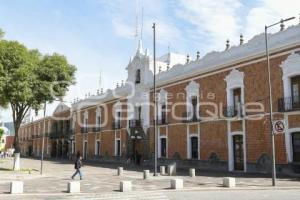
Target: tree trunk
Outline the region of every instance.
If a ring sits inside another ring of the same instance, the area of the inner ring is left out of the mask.
[[[14,120],[15,135],[14,140],[14,145],[15,153],[20,153],[20,147],[18,133],[20,126],[20,122]]]

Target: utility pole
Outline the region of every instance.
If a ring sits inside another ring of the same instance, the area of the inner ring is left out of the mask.
[[[154,165],[154,176],[158,176],[157,169],[158,162],[157,164],[158,156],[158,144],[157,139],[158,141],[157,132],[157,110],[156,93],[156,26],[154,22],[152,27],[153,29],[153,64],[154,68],[153,85],[154,90],[153,94],[154,98],[153,97],[155,107],[154,112],[154,140],[155,148]]]

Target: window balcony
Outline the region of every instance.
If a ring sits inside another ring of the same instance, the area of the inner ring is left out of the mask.
[[[88,127],[81,127],[81,133],[88,133]]]
[[[112,130],[122,129],[121,128],[121,122],[119,121],[113,121],[112,124]]]
[[[167,118],[161,118],[163,119],[158,119],[157,121],[157,125],[167,125],[168,123],[168,122]],[[153,123],[155,123],[155,120],[153,120]]]
[[[101,128],[100,126],[97,126],[93,127],[93,132],[100,132]]]
[[[195,114],[197,113],[191,112],[184,112],[182,116],[183,120],[183,123],[199,122],[201,121],[200,117]]]
[[[55,131],[50,133],[50,137],[51,139],[55,139],[59,138],[59,134]]]
[[[300,97],[285,97],[287,98],[282,98],[278,99],[278,111],[280,112],[284,112],[299,111],[300,109]]]
[[[243,106],[241,105],[237,107],[235,106],[228,106],[223,108],[223,116],[227,118],[233,118],[238,117],[236,118],[243,117]]]
[[[129,120],[129,128],[143,127],[142,126],[143,123],[142,122],[144,121],[140,120]]]
[[[74,135],[75,134],[75,130],[73,129],[69,129],[68,131],[69,135]]]

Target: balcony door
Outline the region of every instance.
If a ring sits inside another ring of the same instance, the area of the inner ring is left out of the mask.
[[[292,92],[291,90],[292,96],[292,104],[293,108],[300,109],[300,99],[299,95],[300,89],[300,75],[292,78],[291,79],[291,88]]]
[[[197,115],[197,109],[198,111],[197,107],[198,101],[197,96],[192,96],[191,102],[192,104],[192,110],[193,108],[192,113],[192,119],[195,120],[196,120],[198,116]]]
[[[162,124],[165,124],[166,122],[166,114],[167,116],[166,109],[166,104],[163,104],[162,106],[161,119]]]
[[[241,102],[241,88],[237,88],[233,90],[233,98],[234,102],[233,100],[234,106],[233,104],[234,108],[234,114],[235,116],[239,114],[240,116],[241,112],[240,114],[241,108],[240,110]]]

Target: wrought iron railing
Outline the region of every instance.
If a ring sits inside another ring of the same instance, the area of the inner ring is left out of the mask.
[[[157,122],[158,125],[167,125],[168,123],[168,122],[167,118],[160,118],[162,119],[158,119]],[[155,123],[155,120],[153,120],[153,123]]]
[[[243,115],[243,106],[241,105],[237,106],[228,106],[223,108],[223,116],[226,117],[230,118],[239,117],[243,117],[244,113]]]
[[[100,126],[96,126],[92,128],[93,132],[100,132],[101,128]]]
[[[112,129],[114,129],[112,130],[121,129],[121,121],[113,121],[112,124]]]
[[[135,120],[129,120],[129,128],[131,128],[142,127],[143,123],[143,121],[141,120],[137,120],[133,119]]]
[[[300,97],[284,97],[286,98],[282,98],[278,99],[278,111],[281,112],[287,112],[300,110]]]
[[[88,133],[88,127],[81,127],[81,133]]]
[[[194,112],[184,112],[182,115],[183,121],[182,119],[183,123],[197,122],[201,121],[200,116],[196,116],[198,115]]]

